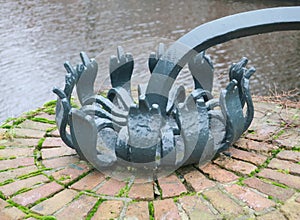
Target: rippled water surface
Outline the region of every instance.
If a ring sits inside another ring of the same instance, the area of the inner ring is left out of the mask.
[[[108,86],[107,75],[108,56],[116,53],[116,47],[121,44],[127,52],[133,52],[136,62],[136,67],[134,84],[146,82],[149,77],[146,67],[147,57],[150,52],[155,50],[159,42],[169,43],[177,39],[200,24],[228,15],[245,11],[270,7],[300,5],[300,1],[248,1],[216,0],[160,1],[132,0],[98,1],[94,0],[26,1],[10,1],[1,2],[0,13],[0,63],[1,67],[0,76],[0,122],[8,117],[17,116],[23,112],[39,107],[45,102],[56,97],[51,91],[53,86],[63,87],[65,71],[63,67],[63,62],[68,60],[75,64],[79,62],[79,51],[85,51],[91,57],[96,57],[101,65],[97,82],[98,90]],[[235,40],[210,48],[207,52],[211,57],[215,65],[215,85],[217,89],[227,84],[227,74],[229,65],[244,56],[249,57],[249,64],[254,66],[258,69],[251,83],[253,94],[266,95],[271,91],[292,90],[300,87],[300,31],[291,31],[266,34]],[[190,77],[183,73],[178,80],[181,84],[191,87]]]

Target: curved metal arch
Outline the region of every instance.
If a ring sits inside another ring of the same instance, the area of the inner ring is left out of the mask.
[[[279,7],[277,8],[271,8],[252,11],[237,14],[221,18],[204,24],[197,27],[183,36],[174,43],[169,48],[159,60],[153,71],[146,90],[146,96],[150,105],[155,103],[161,106],[162,113],[165,113],[167,102],[168,92],[171,88],[176,78],[180,71],[189,60],[194,55],[213,46],[238,38],[259,34],[278,31],[296,30],[300,30],[300,7]],[[169,71],[165,72],[161,70],[165,70],[166,62],[168,62]]]

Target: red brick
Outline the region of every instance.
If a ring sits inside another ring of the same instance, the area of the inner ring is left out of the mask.
[[[0,200],[0,212],[1,220],[13,220],[11,219],[18,220],[25,219],[26,214],[21,211],[17,208],[15,207],[11,207],[10,204],[5,201],[1,199]]]
[[[60,134],[57,128],[56,130],[55,130],[51,132],[49,132],[51,133],[47,135],[50,135],[52,137],[60,137]],[[70,133],[69,127],[66,128],[67,133]]]
[[[300,152],[287,150],[286,150],[279,152],[276,156],[277,158],[285,160],[289,160],[295,162],[299,162],[300,160]]]
[[[223,214],[221,215],[226,219],[235,219],[233,218],[243,214],[243,207],[242,207],[237,204],[226,195],[220,191],[218,190],[209,190],[211,191],[206,191],[203,193],[206,197],[219,212]]]
[[[30,166],[36,164],[34,163],[34,159],[33,157],[29,157],[27,158],[19,158],[11,160],[2,160],[0,163],[0,170],[5,170],[11,168],[17,168],[23,166]]]
[[[78,156],[77,155],[75,156],[69,156],[56,158],[44,160],[42,160],[43,165],[47,168],[59,168],[69,166],[67,165],[78,163],[80,161]]]
[[[57,129],[52,131],[48,134],[48,135],[52,137],[60,137],[60,134],[58,130]]]
[[[204,173],[209,175],[210,178],[218,181],[222,183],[226,183],[234,181],[238,179],[239,177],[233,173],[221,168],[218,166],[211,163],[209,163],[201,167],[199,167]]]
[[[51,121],[55,121],[55,115],[51,115],[47,113],[41,112],[43,113],[40,113],[34,117],[43,118],[45,118]]]
[[[76,220],[85,219],[87,216],[89,212],[94,206],[98,199],[97,198],[85,195],[81,195],[77,200],[74,200],[65,207],[65,208],[58,212],[53,215],[58,219],[69,219]]]
[[[245,150],[252,151],[256,151],[267,156],[269,156],[270,155],[272,150],[274,150],[278,149],[278,147],[271,144],[268,144],[264,142],[260,142],[247,139],[244,139],[242,138],[238,140],[234,145]]]
[[[105,180],[105,176],[101,173],[97,171],[94,171],[81,179],[77,182],[72,185],[71,187],[72,189],[81,190],[91,190],[97,186],[98,185]]]
[[[257,165],[261,165],[266,161],[267,157],[259,154],[242,150],[240,150],[232,147],[228,149],[231,154],[231,158],[232,156],[233,158],[249,162],[250,163]]]
[[[54,213],[62,208],[73,200],[77,194],[77,192],[73,190],[66,189],[58,193],[52,197],[38,204],[31,208],[31,210],[42,215],[50,215]]]
[[[209,208],[203,201],[199,196],[184,196],[184,197],[179,199],[179,201],[185,211],[188,215],[190,219],[219,219],[220,217],[214,215],[214,214]]]
[[[266,183],[257,178],[252,178],[244,180],[244,183],[250,187],[256,189],[261,192],[265,194],[273,197],[280,200],[281,201],[285,201],[291,197],[295,192],[291,189],[287,189],[273,185],[273,184]]]
[[[255,129],[252,128],[254,127],[250,127],[250,130],[254,130],[254,132],[252,133],[248,133],[247,132],[246,137],[251,139],[258,140],[262,141],[271,140],[272,136],[279,130],[278,126],[266,125],[268,124],[262,123],[263,125],[263,127],[261,126]]]
[[[300,177],[287,174],[270,169],[264,169],[256,175],[258,175],[258,176],[273,180],[291,187],[298,189],[300,189]]]
[[[67,145],[63,142],[61,138],[57,137],[47,137],[44,141],[42,145],[42,148],[50,148],[63,147],[67,147]]]
[[[63,187],[55,182],[51,182],[38,187],[26,192],[13,197],[13,201],[21,205],[26,206],[31,204],[39,200],[40,199],[47,197],[63,189]]]
[[[0,150],[0,158],[18,157],[28,157],[33,156],[33,152],[34,148],[28,148],[30,147],[22,148],[18,148],[12,147],[14,148],[8,147],[7,148]]]
[[[113,196],[118,194],[122,188],[126,186],[126,183],[121,181],[116,180],[112,178],[111,178],[102,185],[96,192],[96,193],[101,194]]]
[[[141,202],[137,202],[129,204],[127,209],[126,214],[124,219],[133,219],[144,220],[148,220],[149,218],[148,202],[142,201]]]
[[[300,208],[300,204],[296,202],[292,201],[290,201],[286,202],[284,205],[283,204],[280,208],[281,211],[287,219],[295,220],[299,220],[300,218],[300,214],[299,210]]]
[[[155,220],[167,219],[171,219],[173,220],[177,219],[179,220],[181,219],[179,215],[178,210],[175,204],[172,199],[168,199],[164,200],[157,200],[153,202],[154,208],[154,214]]]
[[[188,167],[190,168],[185,168],[180,171],[184,176],[184,178],[189,185],[192,186],[195,191],[198,192],[211,187],[215,186],[215,184],[214,182],[210,180],[196,169],[192,167]]]
[[[285,129],[283,133],[277,138],[276,138],[275,142],[280,146],[284,146],[285,149],[291,149],[295,146],[300,146],[300,141],[299,132],[298,128],[291,128],[289,129]]]
[[[0,172],[0,182],[2,182],[9,179],[14,179],[20,176],[22,176],[38,170],[36,166],[27,166],[29,167],[24,167],[12,170],[4,171],[6,172]]]
[[[163,177],[158,180],[160,188],[162,189],[162,197],[165,198],[181,195],[180,194],[188,191],[186,189],[185,187],[177,177],[175,174],[166,177]]]
[[[28,138],[15,138],[11,140],[2,140],[0,145],[2,146],[13,147],[33,147],[37,146],[38,143],[40,139]]]
[[[286,220],[286,219],[282,213],[280,211],[276,210],[271,212],[270,212],[266,214],[259,216],[256,217],[257,220]]]
[[[268,166],[270,168],[275,169],[282,170],[286,171],[291,174],[300,175],[300,164],[297,164],[290,161],[288,161],[282,160],[276,158],[272,159]]]
[[[96,212],[92,218],[92,220],[101,220],[116,219],[118,218],[120,214],[123,207],[123,203],[122,201],[108,200],[110,201],[105,201],[101,203]]]
[[[20,138],[20,137],[23,138],[23,137],[26,138],[40,138],[44,137],[45,133],[44,131],[30,129],[22,128],[16,128],[14,129],[15,135],[15,137]]]
[[[19,127],[28,129],[39,130],[45,132],[47,129],[55,127],[55,125],[54,124],[50,124],[38,122],[33,121],[29,120],[27,120],[25,121],[19,125],[17,126]]]
[[[242,161],[237,160],[226,156],[220,156],[213,162],[224,168],[238,173],[244,175],[248,175],[257,168],[255,165]]]
[[[149,182],[151,183],[134,183],[131,188],[128,195],[129,195],[130,198],[138,200],[152,200],[154,199],[153,184],[153,183]]]
[[[66,156],[75,155],[77,154],[75,150],[68,147],[59,147],[57,148],[49,148],[43,149],[41,150],[42,156],[43,159],[47,159],[52,158]]]
[[[79,164],[71,164],[67,167],[61,170],[54,172],[52,175],[56,180],[61,182],[62,183],[66,184],[74,180],[80,176],[81,175],[89,171],[90,169],[90,168],[87,164],[81,163]]]
[[[248,188],[239,186],[240,185],[233,185],[229,186],[225,186],[225,188],[228,192],[232,194],[239,199],[248,204],[249,207],[257,211],[261,211],[270,207],[275,206],[275,203],[272,201],[252,191]]]
[[[37,175],[39,176],[36,176],[21,180],[16,180],[16,181],[6,185],[0,186],[0,191],[7,197],[13,194],[22,189],[26,188],[30,188],[36,184],[39,183],[44,183],[49,181],[49,179],[42,175]]]

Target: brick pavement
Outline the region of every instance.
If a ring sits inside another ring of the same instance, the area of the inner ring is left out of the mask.
[[[288,108],[275,104],[255,102],[255,118],[248,132],[229,149],[231,157],[220,155],[214,160],[203,166],[189,166],[181,168],[171,175],[160,179],[156,182],[144,184],[130,180],[122,182],[110,178],[95,170],[88,163],[79,160],[78,156],[61,141],[54,123],[54,116],[47,113],[53,111],[53,105],[48,105],[29,115],[24,114],[21,118],[5,123],[0,129],[0,213],[1,219],[42,219],[46,217],[53,219],[186,219],[300,219],[300,138],[299,134],[300,124],[300,108]]]

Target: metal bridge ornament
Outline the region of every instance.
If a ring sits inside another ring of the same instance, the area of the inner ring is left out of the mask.
[[[283,7],[246,12],[222,18],[199,26],[179,39],[166,50],[163,44],[159,45],[156,53],[151,53],[148,60],[148,64],[151,76],[146,89],[138,85],[138,99],[136,103],[131,94],[131,78],[134,66],[134,60],[131,54],[125,53],[121,47],[117,47],[117,55],[110,58],[109,69],[112,88],[108,91],[107,98],[94,93],[94,81],[99,70],[97,62],[89,58],[84,52],[80,54],[82,63],[74,67],[67,61],[64,65],[67,72],[64,90],[53,88],[58,97],[56,109],[56,120],[62,140],[70,147],[76,150],[80,157],[88,161],[97,169],[117,178],[125,178],[132,175],[148,179],[157,178],[169,174],[181,166],[196,163],[202,164],[212,159],[216,154],[228,149],[249,127],[253,118],[254,110],[249,87],[249,80],[256,69],[246,67],[248,59],[244,58],[232,65],[229,71],[229,83],[220,93],[219,98],[213,98],[212,94],[213,80],[213,65],[209,57],[205,55],[205,50],[210,47],[236,38],[275,31],[300,29],[300,7]],[[173,85],[178,74],[187,63],[194,80],[194,89],[190,94],[186,94],[185,87]],[[80,110],[71,107],[70,100],[75,85],[81,106]]]

